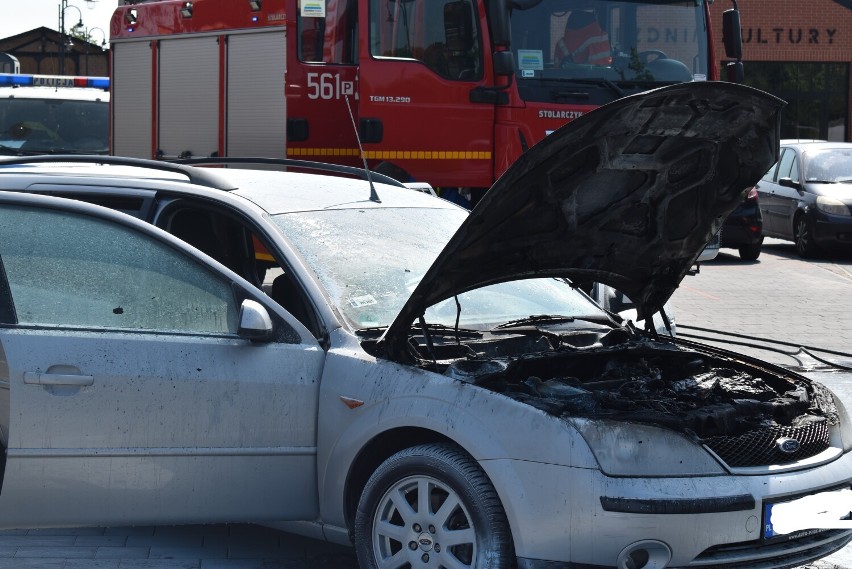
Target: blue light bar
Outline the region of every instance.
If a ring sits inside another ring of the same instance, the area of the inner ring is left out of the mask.
[[[96,88],[104,90],[109,90],[110,81],[108,77],[79,77],[48,75],[33,75],[0,73],[0,86],[37,86],[60,87],[83,87]]]

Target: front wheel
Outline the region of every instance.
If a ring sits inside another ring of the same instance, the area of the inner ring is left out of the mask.
[[[795,246],[798,254],[803,258],[811,258],[817,255],[818,249],[816,244],[813,239],[813,234],[811,226],[807,219],[804,215],[800,215],[796,220],[795,231]]]
[[[506,514],[492,485],[481,468],[472,457],[451,444],[424,444],[400,451],[389,458],[373,473],[366,485],[359,502],[354,529],[355,545],[360,567],[375,569],[417,568],[422,567],[456,569],[507,569],[515,565],[511,533]]]

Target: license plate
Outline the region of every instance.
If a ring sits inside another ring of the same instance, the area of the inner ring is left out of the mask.
[[[782,536],[790,538],[800,537],[828,529],[852,529],[852,489],[847,488],[840,490],[818,493],[789,500],[763,504],[764,524],[763,535],[764,539],[776,538]]]

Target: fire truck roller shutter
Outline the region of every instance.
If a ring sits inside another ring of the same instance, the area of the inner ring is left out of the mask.
[[[193,156],[211,156],[219,151],[219,48],[216,36],[198,37],[161,40],[159,50],[159,137],[158,146],[163,152],[165,158],[176,158],[188,151]]]
[[[286,55],[285,31],[279,30],[266,32],[230,35],[228,42],[228,75],[226,141],[226,156],[257,156],[279,158],[286,158],[287,121],[286,116],[285,81]]]
[[[152,158],[152,92],[151,88],[152,62],[151,46],[147,40],[136,42],[117,42],[112,46],[113,57],[111,95],[111,109],[113,126],[112,145],[112,155],[144,158]]]

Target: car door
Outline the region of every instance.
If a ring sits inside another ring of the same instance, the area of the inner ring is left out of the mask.
[[[0,527],[134,524],[312,519],[318,514],[315,467],[317,398],[324,353],[303,326],[242,279],[208,257],[165,232],[126,215],[89,204],[52,197],[0,192],[0,387],[8,386],[8,398],[0,397],[0,433],[5,451],[5,469],[0,492]],[[272,337],[254,341],[238,330],[246,299],[271,318]]]
[[[800,153],[795,148],[786,148],[777,176],[777,184],[774,191],[773,204],[775,231],[779,236],[785,239],[795,240],[795,234],[794,219],[803,195],[801,190],[782,183],[782,179],[788,179],[801,187],[802,178],[800,165],[801,159]]]
[[[758,184],[759,202],[763,216],[764,226],[764,233],[775,237],[792,238],[788,233],[785,226],[784,201],[782,196],[784,188],[777,181],[783,177],[789,177],[792,166],[795,162],[795,154],[792,149],[782,148],[779,162],[768,172]]]
[[[762,230],[765,236],[772,232],[771,227],[771,217],[767,202],[771,200],[774,189],[775,181],[775,176],[778,170],[779,163],[777,161],[763,176],[759,182],[754,186],[758,194],[758,203],[763,223]],[[779,155],[783,154],[783,148]]]

